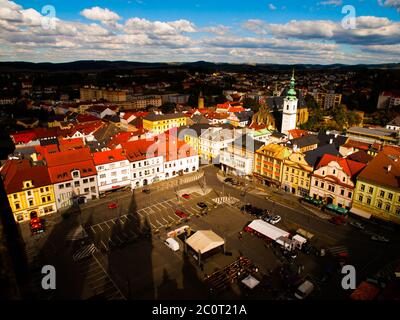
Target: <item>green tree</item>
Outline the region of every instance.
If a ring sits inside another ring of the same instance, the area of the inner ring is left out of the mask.
[[[165,114],[174,112],[175,108],[176,108],[176,104],[175,103],[167,102],[165,103],[160,106],[160,110]]]
[[[244,98],[243,101],[243,107],[246,108],[250,108],[254,113],[258,112],[260,108],[260,104],[255,100],[251,98]]]

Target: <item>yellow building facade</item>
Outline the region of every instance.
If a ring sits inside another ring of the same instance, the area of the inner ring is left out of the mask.
[[[150,131],[155,134],[159,134],[171,129],[177,127],[185,126],[187,123],[186,118],[183,114],[179,113],[180,114],[168,114],[162,115],[150,114],[143,119],[143,128]]]
[[[310,185],[311,179],[311,175],[313,171],[313,167],[309,165],[305,159],[305,155],[301,152],[293,152],[288,158],[284,160],[283,168],[282,179],[281,183],[284,190],[298,196],[305,196],[309,194]]]

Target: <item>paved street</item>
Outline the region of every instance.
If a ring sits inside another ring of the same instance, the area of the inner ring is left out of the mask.
[[[394,231],[384,231],[392,242],[384,244],[369,240],[370,232],[383,232],[381,227],[368,224],[366,233],[347,225],[339,226],[331,224],[322,213],[318,214],[282,197],[280,202],[265,199],[266,195],[273,194],[273,190],[251,190],[245,193],[221,182],[217,177],[217,168],[209,166],[204,168],[206,186],[196,181],[169,188],[151,188],[150,194],[142,193],[140,189],[133,192],[117,193],[70,210],[64,219],[48,218],[48,228],[45,234],[35,238],[27,236],[27,226],[22,226],[24,233],[29,239],[29,251],[35,264],[53,264],[57,271],[57,291],[47,299],[86,299],[91,298],[114,299],[152,299],[156,298],[173,299],[201,299],[210,298],[209,294],[202,281],[204,276],[231,263],[239,256],[244,255],[253,261],[259,268],[260,276],[272,273],[267,282],[276,290],[284,290],[283,285],[273,273],[286,262],[281,252],[261,239],[245,233],[242,240],[237,237],[240,230],[254,218],[238,209],[243,203],[250,203],[258,207],[268,209],[283,218],[276,226],[292,232],[300,227],[315,234],[313,244],[317,247],[331,248],[332,251],[345,248],[350,254],[349,262],[357,268],[358,282],[387,263],[399,257],[396,243],[399,237]],[[194,259],[183,254],[183,243],[180,239],[181,251],[173,252],[163,244],[169,230],[188,224],[193,230],[211,229],[225,239],[228,255],[217,255],[206,260],[202,269],[197,266]],[[318,276],[329,261],[325,258],[300,254],[293,267],[304,265],[303,275]],[[346,297],[346,292],[339,288],[340,278],[335,278],[317,293],[314,298],[335,298]],[[211,298],[233,298],[243,297],[243,288],[234,287],[220,296]],[[200,215],[200,209],[197,205],[200,201],[206,203],[210,210],[207,215]],[[275,291],[261,291],[255,298],[274,298]],[[190,216],[188,220],[179,218],[175,213],[176,208]],[[118,202],[118,209],[108,209],[107,204],[112,201]],[[182,193],[190,193],[189,200],[182,197]],[[36,287],[37,292],[44,292]]]

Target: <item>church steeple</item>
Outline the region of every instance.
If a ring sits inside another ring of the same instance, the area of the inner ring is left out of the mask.
[[[287,94],[287,97],[288,99],[293,98],[291,99],[296,98],[295,83],[294,68],[293,70],[292,77],[290,83],[290,88]]]

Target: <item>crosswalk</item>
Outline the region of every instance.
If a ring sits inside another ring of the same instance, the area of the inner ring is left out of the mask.
[[[233,205],[237,204],[240,200],[234,197],[230,196],[223,196],[225,197],[221,197],[212,199],[215,203],[220,204],[224,204]]]
[[[78,261],[92,255],[93,253],[97,251],[97,249],[95,245],[94,244],[90,244],[76,251],[73,255],[73,259],[74,261]]]
[[[336,246],[328,248],[328,252],[332,255],[336,256],[337,255],[348,255],[349,253],[349,251],[347,247],[343,246]]]

